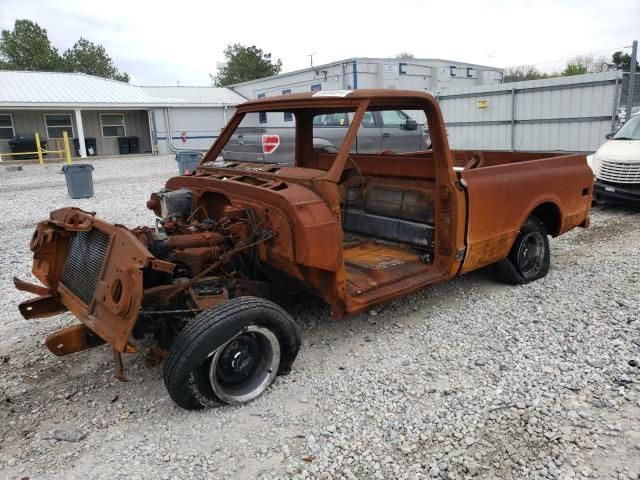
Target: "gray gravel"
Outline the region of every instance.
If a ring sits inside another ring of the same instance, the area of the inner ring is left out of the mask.
[[[13,290],[11,276],[30,278],[31,257],[27,246],[34,224],[53,209],[73,204],[97,212],[101,217],[132,226],[154,222],[144,203],[177,169],[172,157],[101,160],[95,162],[95,199],[68,200],[59,165],[26,167],[20,172],[0,172],[0,308],[0,477],[10,479],[262,478],[462,479],[467,478],[640,478],[640,224],[640,212],[628,209],[596,208],[592,216],[592,229],[575,231],[552,241],[552,270],[545,279],[523,287],[509,287],[497,283],[489,271],[480,271],[424,291],[369,313],[334,323],[320,301],[291,305],[290,311],[303,327],[303,347],[290,375],[279,378],[268,392],[250,405],[187,413],[172,404],[162,385],[160,368],[146,369],[142,355],[125,356],[128,384],[114,380],[109,349],[103,347],[61,358],[51,355],[43,344],[45,335],[74,321],[69,314],[26,322],[18,313],[16,304],[30,296]]]

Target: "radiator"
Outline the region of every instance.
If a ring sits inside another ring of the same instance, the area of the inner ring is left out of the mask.
[[[95,228],[86,232],[80,232],[74,236],[71,242],[64,265],[61,279],[61,283],[86,304],[91,304],[102,270],[110,239],[109,235]]]

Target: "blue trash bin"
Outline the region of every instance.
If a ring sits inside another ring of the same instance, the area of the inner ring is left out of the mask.
[[[92,172],[94,169],[93,165],[86,164],[63,165],[61,172],[65,174],[66,181],[69,197],[73,199],[88,198],[93,197],[94,193],[92,176]]]
[[[180,175],[185,175],[188,171],[188,174],[192,174],[198,166],[202,158],[202,153],[198,151],[181,151],[176,154],[176,158],[174,159],[178,162],[179,172]]]

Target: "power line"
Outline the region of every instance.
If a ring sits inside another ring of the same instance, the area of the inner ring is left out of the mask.
[[[576,54],[559,59],[533,63],[527,65],[539,66],[544,65],[561,63],[576,57],[576,56],[595,55],[605,53],[613,53],[613,52],[631,48],[631,45],[625,46],[613,47],[605,50],[595,51],[591,51],[589,52]]]

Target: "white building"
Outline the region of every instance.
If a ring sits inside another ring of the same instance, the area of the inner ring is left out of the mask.
[[[71,148],[73,156],[102,155],[113,155],[121,153],[168,153],[184,149],[207,149],[216,137],[237,105],[246,100],[227,88],[199,87],[142,87],[79,73],[14,71],[0,71],[0,154],[11,152],[9,142],[17,135],[32,135],[37,131],[42,140],[47,142],[46,148],[54,150],[59,148],[64,130],[77,146]]]
[[[390,88],[414,90],[437,94],[453,88],[501,84],[503,76],[503,70],[493,67],[439,59],[357,58],[352,58],[322,65],[237,84],[230,86],[234,91],[249,99],[319,90],[370,88]]]

